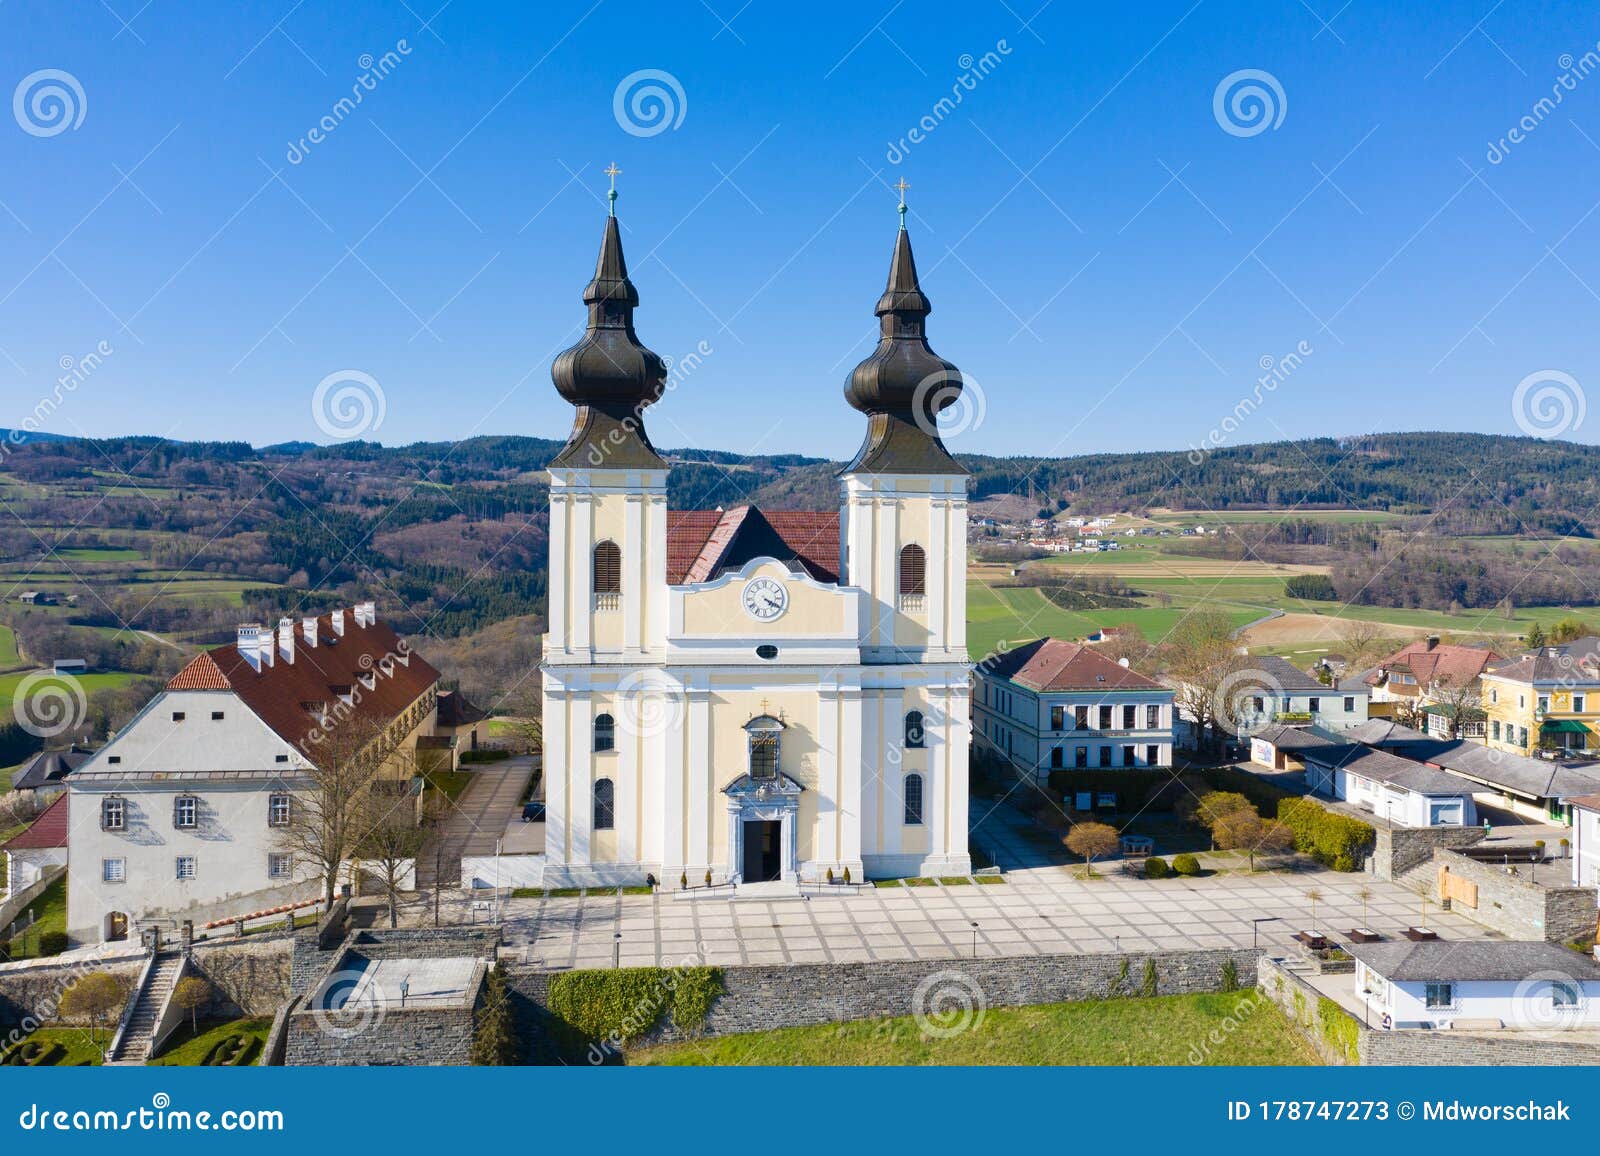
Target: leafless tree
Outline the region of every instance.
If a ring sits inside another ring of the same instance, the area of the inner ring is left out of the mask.
[[[1174,686],[1176,706],[1194,721],[1198,739],[1203,747],[1211,744],[1218,724],[1224,721],[1219,711],[1218,697],[1230,676],[1242,668],[1246,659],[1238,653],[1238,645],[1232,637],[1231,622],[1225,614],[1217,611],[1202,611],[1189,615],[1170,632],[1162,646],[1163,664]]]
[[[383,886],[388,909],[389,927],[398,927],[397,907],[401,883],[409,867],[414,872],[416,861],[423,851],[429,832],[409,791],[387,789],[387,783],[375,783],[365,796],[360,818],[361,831],[356,847],[356,855],[365,863],[373,865]],[[405,785],[396,779],[395,786]]]
[[[385,759],[395,755],[394,743],[378,723],[355,715],[329,725],[320,730],[321,741],[305,745],[314,766],[303,773],[309,783],[293,795],[289,824],[279,830],[278,845],[297,861],[315,864],[322,884],[324,902],[331,904],[336,893],[342,865],[353,855],[365,831],[362,823],[368,790],[381,773]]]
[[[1448,738],[1461,739],[1465,723],[1483,716],[1480,687],[1477,679],[1468,679],[1459,683],[1449,680],[1436,681],[1429,689],[1429,697],[1432,703],[1439,708],[1448,725]]]

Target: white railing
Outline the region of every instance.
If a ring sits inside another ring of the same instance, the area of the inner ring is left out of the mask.
[[[593,597],[594,601],[594,610],[599,611],[615,611],[621,609],[621,594],[614,592],[607,593],[595,593]]]
[[[904,613],[922,613],[925,608],[925,596],[920,594],[900,594],[899,599],[899,610]]]

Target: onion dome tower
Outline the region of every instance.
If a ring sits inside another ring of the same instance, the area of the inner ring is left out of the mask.
[[[615,184],[608,195],[611,203],[595,273],[582,295],[589,312],[584,337],[553,360],[551,375],[559,395],[576,407],[575,423],[567,444],[550,464],[569,468],[666,468],[666,463],[652,447],[643,424],[643,409],[660,399],[665,389],[666,369],[661,357],[641,343],[634,329],[633,314],[640,297],[628,275],[615,210]]]
[[[933,352],[926,336],[926,320],[933,307],[920,287],[905,218],[906,206],[901,188],[900,221],[887,286],[875,309],[880,322],[880,339],[875,351],[853,369],[843,391],[849,404],[869,417],[867,435],[852,461],[841,473],[966,474],[966,470],[951,456],[938,435],[937,414],[957,400],[964,386],[959,369]]]

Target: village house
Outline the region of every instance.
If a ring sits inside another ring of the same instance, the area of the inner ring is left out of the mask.
[[[1483,738],[1485,725],[1480,678],[1488,667],[1501,661],[1501,656],[1484,647],[1441,644],[1436,635],[1408,644],[1383,660],[1366,676],[1375,709],[1380,704],[1388,704],[1384,709],[1371,711],[1423,729],[1436,738]]]
[[[1591,794],[1570,798],[1573,833],[1571,844],[1572,879],[1574,886],[1600,886],[1600,794]]]
[[[1281,657],[1257,656],[1250,659],[1250,687],[1261,691],[1257,694],[1246,694],[1234,706],[1238,733],[1251,733],[1271,723],[1314,724],[1333,730],[1341,730],[1367,721],[1370,690],[1367,686],[1342,688],[1326,685]]]
[[[1544,1031],[1600,1027],[1600,963],[1553,943],[1518,941],[1395,941],[1348,945],[1347,950],[1356,958],[1355,993],[1367,1005],[1373,1025],[1390,1030],[1422,1029],[1463,1030],[1537,1029]]]
[[[995,752],[1038,783],[1046,782],[1052,770],[1171,766],[1174,718],[1173,691],[1084,644],[1043,637],[986,659],[974,669],[973,728],[975,749]]]
[[[1478,821],[1471,782],[1423,763],[1358,744],[1329,745],[1302,750],[1307,783],[1314,794],[1349,803],[1399,827],[1474,826]]]
[[[61,793],[29,826],[0,846],[0,853],[5,854],[7,870],[6,886],[0,897],[6,898],[17,896],[37,884],[53,869],[66,866],[69,828],[69,801],[66,793]]]
[[[125,728],[67,777],[74,824],[69,850],[68,933],[79,944],[127,938],[142,923],[171,929],[180,917],[200,921],[240,916],[317,896],[316,864],[296,861],[282,838],[329,762],[374,752],[375,777],[406,781],[416,775],[418,739],[435,734],[438,673],[376,616],[373,602],[299,621],[283,618],[275,630],[251,624],[239,626],[236,642],[204,652],[189,662]],[[361,748],[347,751],[342,735]]]
[[[1589,636],[1538,650],[1485,671],[1482,676],[1482,700],[1487,719],[1486,744],[1492,748],[1527,755],[1542,751],[1577,756],[1600,748],[1600,642],[1600,638]]]

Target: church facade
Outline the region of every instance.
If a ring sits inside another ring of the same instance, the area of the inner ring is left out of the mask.
[[[583,294],[589,318],[585,336],[552,364],[555,388],[576,409],[572,437],[550,464],[549,619],[542,666],[546,830],[544,882],[550,887],[659,881],[665,887],[826,879],[968,874],[969,667],[965,636],[966,474],[938,438],[937,412],[960,394],[960,372],[931,351],[924,326],[931,308],[920,288],[904,221],[895,242],[888,285],[877,303],[880,343],[846,383],[845,398],[866,417],[866,439],[840,477],[836,510],[670,509],[667,464],[648,439],[643,412],[665,393],[666,368],[633,329],[638,293],[628,274],[615,215],[608,217],[596,272]]]

